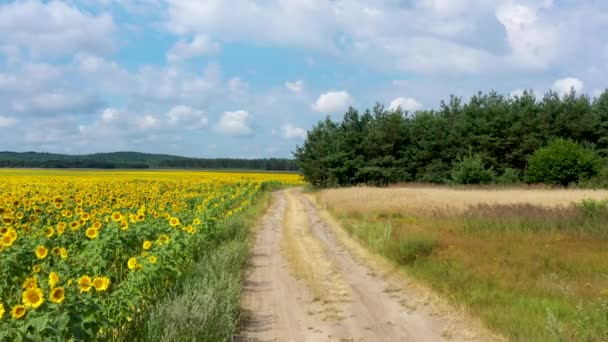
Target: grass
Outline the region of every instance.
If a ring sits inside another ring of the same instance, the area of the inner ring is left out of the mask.
[[[191,268],[186,270],[178,283],[153,306],[141,315],[126,334],[115,340],[124,341],[230,341],[237,332],[240,316],[240,300],[245,267],[249,258],[250,236],[250,229],[266,207],[270,197],[268,191],[264,193],[248,210],[234,216],[225,222],[220,236],[209,244],[201,247],[201,254]]]
[[[393,261],[459,306],[463,306],[472,314],[477,316],[490,328],[515,341],[604,341],[608,336],[607,306],[608,300],[608,206],[602,199],[608,197],[607,191],[496,189],[454,189],[433,187],[429,188],[380,189],[360,188],[328,190],[318,193],[319,199],[341,222],[348,232],[369,248]]]

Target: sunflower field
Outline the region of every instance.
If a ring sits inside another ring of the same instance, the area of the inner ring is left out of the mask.
[[[159,294],[170,289],[185,267],[191,264],[207,240],[213,239],[223,221],[248,207],[266,187],[284,184],[298,184],[302,182],[298,174],[281,174],[196,172],[19,171],[0,171],[0,340],[85,340],[116,336],[138,315],[146,304],[153,303]]]

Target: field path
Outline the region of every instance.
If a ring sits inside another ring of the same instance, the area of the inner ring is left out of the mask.
[[[408,288],[396,286],[378,275],[346,248],[332,226],[326,222],[322,213],[298,188],[274,193],[272,204],[262,220],[258,230],[242,301],[244,320],[238,341],[435,341],[488,340],[488,336],[478,334],[471,328],[434,312],[425,306],[412,303],[419,303],[418,293],[408,293]]]

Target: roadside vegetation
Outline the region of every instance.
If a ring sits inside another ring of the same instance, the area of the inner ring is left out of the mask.
[[[317,194],[320,201],[339,219],[346,230],[364,245],[404,268],[415,277],[482,320],[488,327],[515,341],[605,341],[608,337],[608,233],[608,191],[578,190],[467,188],[410,186],[384,189],[366,187],[324,190]]]

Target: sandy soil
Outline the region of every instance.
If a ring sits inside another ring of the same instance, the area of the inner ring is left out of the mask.
[[[235,340],[242,341],[471,341],[485,341],[498,339],[475,324],[468,324],[466,318],[460,317],[457,310],[436,310],[429,297],[401,280],[389,279],[382,275],[382,271],[361,260],[361,253],[353,251],[352,242],[346,243],[344,234],[336,231],[336,224],[328,224],[327,213],[318,209],[311,199],[296,189],[273,193],[273,203],[264,217],[258,230],[242,301],[244,315],[241,333]]]

